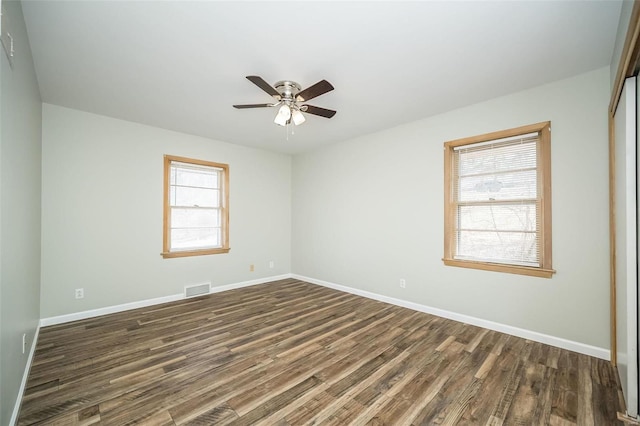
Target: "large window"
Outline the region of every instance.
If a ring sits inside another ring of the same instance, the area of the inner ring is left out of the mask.
[[[551,187],[550,164],[550,122],[545,122],[528,126],[452,141],[445,143],[445,248],[444,261],[446,265],[530,275],[549,278],[554,273],[551,262]]]
[[[229,165],[166,155],[164,159],[164,215],[163,258],[225,253],[229,252],[228,219],[228,179]]]

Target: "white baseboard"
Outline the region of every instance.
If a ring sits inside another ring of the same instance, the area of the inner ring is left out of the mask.
[[[26,363],[20,387],[17,396],[13,411],[9,424],[12,426],[16,424],[22,400],[26,386],[30,370],[35,352],[36,347],[40,329],[40,324],[36,328],[28,358]]]
[[[60,324],[115,313],[166,303],[183,299],[185,298],[184,293],[172,295],[138,301],[79,312],[41,319],[40,322],[41,327]],[[240,282],[211,288],[209,294],[216,293],[261,284],[268,282],[291,278],[291,274],[282,274],[284,275],[273,276],[247,281]]]
[[[550,335],[478,318],[420,304],[390,297],[367,291],[295,274],[291,274],[291,277],[300,280],[338,290],[387,303],[465,323],[500,332],[565,349],[579,353],[610,361],[610,350],[581,343]]]
[[[43,318],[39,321],[42,327],[66,323],[95,317],[130,310],[179,300],[184,298],[184,293],[177,294],[133,302],[90,310],[56,316],[55,317]]]
[[[210,293],[216,293],[235,289],[247,287],[255,285],[262,284],[269,282],[292,278],[292,275],[289,273],[285,274],[252,280],[221,286],[211,288]]]

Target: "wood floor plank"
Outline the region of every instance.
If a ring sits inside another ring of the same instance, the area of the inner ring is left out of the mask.
[[[410,404],[407,410],[401,413],[399,417],[386,420],[389,421],[397,421],[401,424],[411,424],[419,415],[432,401],[437,396],[449,377],[447,372],[450,367],[450,361],[444,357],[439,353],[435,353],[424,365],[420,370],[394,397],[406,401]],[[377,414],[370,420],[384,421],[384,417],[389,415],[382,412]]]
[[[382,376],[396,363],[401,362],[410,354],[406,351],[402,352],[394,348],[395,350],[386,351],[378,356],[368,365],[363,366],[351,374],[328,389],[327,393],[335,398],[332,404],[327,406],[305,424],[314,424],[321,423],[331,418],[340,407],[348,403],[360,392],[367,387],[371,385]],[[374,365],[376,368],[369,368]],[[346,384],[351,386],[345,387]]]
[[[505,419],[505,424],[522,425],[529,425],[533,422],[533,418],[540,400],[539,395],[542,387],[541,386],[547,367],[536,362],[527,362],[522,370],[522,377],[519,385],[508,413]]]
[[[542,381],[540,392],[538,396],[538,403],[535,411],[532,416],[532,424],[540,426],[547,425],[550,421],[552,400],[551,400],[553,388],[554,390],[557,369],[549,367],[545,364],[546,367]]]
[[[552,418],[557,418],[556,422],[561,420],[565,420],[573,423],[577,423],[578,401],[578,354],[566,351],[561,354],[558,363],[559,370],[556,379],[556,385],[553,391],[552,400],[552,409],[551,414]]]
[[[265,401],[261,403],[250,411],[247,412],[237,419],[228,424],[236,426],[247,425],[254,425],[257,421],[266,417],[272,413],[278,411],[320,384],[321,382],[317,377],[311,376],[281,392],[277,390],[267,395],[271,396]],[[239,413],[238,409],[234,410]],[[230,406],[233,406],[232,401]]]
[[[182,424],[195,426],[204,425],[214,425],[227,424],[237,419],[238,417],[237,413],[226,404],[223,404],[210,410],[191,420]]]
[[[271,426],[275,424],[288,424],[285,419],[293,413],[301,412],[303,410],[307,410],[312,400],[323,394],[327,395],[325,391],[328,386],[325,382],[319,382],[312,390],[298,397],[287,404],[277,411],[273,411],[267,416],[255,422],[255,426]]]
[[[326,392],[320,392],[307,402],[307,404],[300,409],[289,414],[284,418],[287,424],[292,425],[301,425],[307,423],[311,419],[325,407],[333,405],[336,398]]]
[[[473,401],[471,400],[462,416],[461,422],[471,424],[484,424],[497,410],[497,408],[500,403],[500,397],[502,390],[506,387],[511,375],[511,370],[516,358],[513,354],[507,353],[499,355],[492,351],[487,353],[486,357],[482,364],[473,377],[481,381],[481,384]]]
[[[354,419],[354,423],[361,424],[376,422],[390,424],[398,421],[399,417],[410,409],[413,397],[405,398],[406,392],[410,384],[414,383],[417,376],[422,373],[427,365],[431,365],[439,355],[434,353],[410,352],[409,356],[394,368],[388,371],[377,383],[375,387],[372,386],[358,394],[354,399],[359,400],[364,408]]]
[[[594,416],[592,403],[591,403],[593,395],[593,388],[590,376],[591,370],[591,360],[588,356],[582,355],[578,355],[578,388],[581,390],[578,394],[578,408],[577,423],[586,426],[594,426]]]
[[[291,279],[43,328],[40,333],[17,425],[128,425],[291,425],[314,424],[339,425],[481,424],[510,425],[619,425],[615,413],[623,410],[616,370],[606,361],[492,331]]]
[[[518,352],[509,350],[504,352],[513,354],[515,359],[509,367],[510,371],[508,378],[500,390],[500,395],[498,399],[498,403],[490,417],[490,422],[486,424],[503,424],[513,401],[521,380],[526,359],[531,351],[531,345],[525,342],[522,355]]]
[[[430,424],[455,424],[466,409],[469,403],[475,396],[480,386],[480,381],[474,378],[473,372],[482,361],[483,354],[476,352],[470,354],[464,350],[464,345],[460,344],[460,349],[456,354],[456,366],[448,371],[450,371],[449,379],[445,382],[438,395],[437,399],[423,410],[419,417],[421,423]]]

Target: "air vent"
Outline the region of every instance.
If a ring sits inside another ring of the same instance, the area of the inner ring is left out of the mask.
[[[211,283],[209,282],[205,283],[191,286],[185,286],[185,298],[192,297],[200,295],[207,294],[210,292]]]

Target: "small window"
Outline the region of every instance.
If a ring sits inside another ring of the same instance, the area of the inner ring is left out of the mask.
[[[445,252],[443,261],[447,265],[528,275],[550,278],[554,272],[551,263],[551,184],[550,161],[550,122],[527,126],[444,143],[445,153]]]
[[[164,159],[164,218],[163,251],[162,256],[166,258],[223,253],[229,252],[228,223],[228,193],[229,165],[166,155]]]

